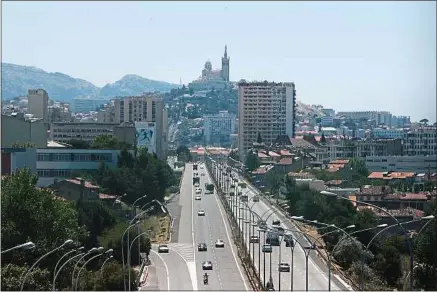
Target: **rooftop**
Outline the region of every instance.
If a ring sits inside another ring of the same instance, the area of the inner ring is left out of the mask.
[[[370,179],[382,179],[386,180],[397,179],[402,179],[411,178],[415,176],[415,173],[413,172],[373,172],[367,177]]]
[[[85,188],[94,189],[100,189],[100,187],[92,184],[91,182],[85,180],[84,183]],[[65,181],[78,185],[82,185],[81,184],[82,179],[80,178],[76,178],[72,179],[65,179]]]

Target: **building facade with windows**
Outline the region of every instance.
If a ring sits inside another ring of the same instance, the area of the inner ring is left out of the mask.
[[[36,165],[37,173],[39,177],[37,185],[41,187],[46,187],[60,180],[72,177],[81,173],[92,172],[98,170],[102,160],[109,168],[116,168],[120,151],[121,150],[103,149],[79,149],[57,148],[41,148],[36,150]],[[130,151],[133,155],[133,150]]]
[[[11,115],[12,116],[2,114],[1,119],[1,147],[11,147],[15,142],[22,143],[33,143],[38,148],[43,147],[47,147],[48,135],[47,129],[47,125],[43,119],[25,119],[22,113]]]
[[[409,131],[403,134],[403,155],[437,155],[437,129],[434,127],[425,127]]]
[[[390,171],[401,172],[428,173],[437,173],[437,155],[417,155],[413,156],[369,156],[365,157],[365,162],[366,166],[370,172],[386,172]]]
[[[231,134],[235,133],[236,116],[225,111],[221,111],[217,114],[207,115],[204,116],[204,131],[205,143],[208,145],[212,145],[231,144]]]
[[[49,98],[48,93],[43,89],[30,89],[29,88],[27,98],[28,96],[28,109],[27,113],[31,114],[36,118],[43,119],[44,123],[48,123],[49,121],[49,116],[48,112],[49,104],[48,106]]]
[[[248,149],[250,149],[257,140],[258,135],[260,135],[264,143],[268,145],[274,142],[278,137],[286,135],[291,138],[295,135],[295,105],[296,101],[295,96],[295,84],[291,82],[278,83],[272,82],[247,82],[243,80],[238,84],[239,112],[239,136],[238,144],[240,160],[244,161]]]

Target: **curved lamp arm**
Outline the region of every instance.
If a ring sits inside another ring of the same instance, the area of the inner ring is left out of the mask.
[[[84,249],[84,247],[79,247],[79,248],[72,250],[64,254],[57,262],[54,269],[53,274],[53,278],[55,277],[58,265],[59,265],[63,258],[64,258],[70,254]]]
[[[86,253],[81,253],[77,255],[76,255],[69,259],[63,264],[61,266],[57,272],[53,280],[52,287],[52,291],[55,291],[55,286],[56,280],[59,274],[62,270],[64,266],[65,266],[71,261],[74,259],[84,255]]]
[[[35,248],[35,244],[34,243],[29,241],[29,242],[24,243],[8,249],[1,252],[1,254],[4,254],[13,250],[18,249],[23,249],[27,250]]]
[[[103,255],[105,253],[100,253],[96,255],[87,260],[84,264],[79,270],[76,278],[76,282],[75,286],[74,291],[77,291],[79,280],[80,275],[82,271],[90,261],[94,259]]]
[[[29,268],[22,281],[21,288],[20,286],[20,291],[22,291],[26,282],[27,279],[31,272],[41,260],[53,253],[60,249],[73,243],[73,240],[69,239],[70,240],[66,240],[63,244],[56,248],[50,251],[42,256]]]

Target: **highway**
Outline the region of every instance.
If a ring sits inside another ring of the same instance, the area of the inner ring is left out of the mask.
[[[260,275],[261,281],[268,281],[271,275],[275,290],[285,290],[306,290],[306,259],[304,251],[300,245],[296,243],[296,246],[293,252],[293,272],[280,272],[280,283],[278,268],[280,263],[288,263],[291,267],[292,250],[290,247],[286,247],[283,241],[280,247],[273,246],[273,253],[265,255],[266,262],[265,265],[265,278],[264,275],[264,255],[261,250],[261,256],[259,259],[259,244],[251,244],[251,258],[254,258],[254,262],[257,269],[261,266]],[[266,223],[271,226],[274,219],[279,219],[283,227],[287,229],[296,230],[294,226],[288,222],[283,216],[275,214],[268,216],[272,213],[272,209],[262,199],[254,204],[253,199],[256,191],[249,188],[244,189],[238,188],[244,194],[248,194],[248,202],[253,211],[260,215],[265,214],[263,217],[264,220],[269,216]],[[315,251],[311,251],[308,263],[308,290],[328,290],[328,283],[327,268],[314,263]],[[348,290],[345,286],[340,283],[332,273],[331,278],[331,290]],[[240,229],[245,224],[244,232],[247,246],[249,243],[249,233],[248,228],[250,224],[241,222]],[[250,212],[245,213],[245,209],[237,208],[237,218],[242,217],[249,218]],[[264,233],[260,232],[260,247],[265,243]],[[255,229],[255,235],[259,235],[258,228],[256,227],[250,231],[252,236]],[[299,240],[303,246],[310,246],[306,240]],[[302,235],[298,233],[293,233],[295,238],[302,239]],[[270,259],[271,261],[271,274],[270,271]],[[234,203],[236,197],[232,197]],[[239,181],[243,181],[240,176]],[[253,253],[253,246],[255,253]]]
[[[227,222],[226,215],[215,194],[205,195],[205,189],[204,184],[211,181],[205,169],[198,169],[202,191],[202,200],[196,202],[194,188],[192,182],[193,174],[192,165],[187,163],[182,180],[180,194],[167,204],[167,208],[173,219],[171,242],[167,245],[170,249],[169,253],[158,253],[158,245],[153,245],[150,256],[153,267],[153,271],[156,275],[149,280],[154,282],[142,290],[233,290],[249,290],[243,269],[239,265],[239,261],[236,257],[236,248],[233,244],[230,227]],[[202,261],[211,261],[213,265],[213,271],[203,271],[202,266]],[[197,247],[198,243],[206,243],[208,248],[207,252],[198,252]],[[225,248],[215,248],[216,239],[222,239],[225,243]],[[204,285],[202,275],[207,272],[209,276],[209,285]],[[196,212],[202,208],[206,213],[205,217],[198,217]],[[201,173],[206,173],[202,177]]]
[[[225,211],[215,194],[205,195],[205,182],[212,183],[206,170],[199,167],[200,185],[202,192],[201,201],[194,201],[194,238],[196,249],[195,254],[199,289],[204,290],[249,290],[243,269],[240,266],[239,260],[237,257],[237,250],[233,243],[231,230],[227,220]],[[201,263],[204,261],[211,261],[213,265],[213,271],[206,271],[209,275],[209,284],[204,286],[202,275],[206,272],[202,270]],[[215,248],[215,242],[218,238],[225,242],[225,248]],[[199,252],[196,247],[200,243],[207,243],[207,251]],[[198,210],[205,210],[205,217],[196,215]],[[192,164],[186,167],[192,169]],[[193,189],[193,201],[195,196]]]

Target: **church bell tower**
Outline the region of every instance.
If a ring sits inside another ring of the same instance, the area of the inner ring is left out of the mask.
[[[224,55],[222,58],[222,65],[221,76],[224,81],[229,82],[229,63],[230,59],[227,54],[227,47],[225,44],[225,48]]]

